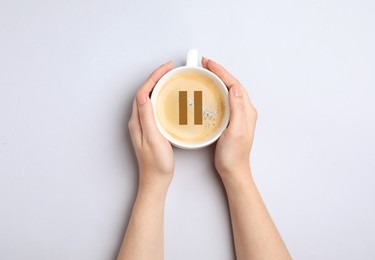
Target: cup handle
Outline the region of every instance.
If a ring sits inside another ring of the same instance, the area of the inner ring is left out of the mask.
[[[196,49],[190,49],[187,54],[187,58],[186,61],[187,59],[186,66],[189,67],[198,67],[198,50]]]

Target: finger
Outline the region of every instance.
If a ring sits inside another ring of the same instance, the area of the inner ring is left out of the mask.
[[[150,75],[142,86],[141,85],[140,91],[144,92],[148,97],[159,79],[169,71],[172,69],[172,61],[168,61],[168,62],[160,66]]]
[[[168,61],[168,62],[162,65],[153,72],[148,78],[139,90],[136,97],[140,125],[142,132],[142,138],[146,138],[150,140],[154,134],[161,134],[157,128],[156,124],[152,105],[149,97],[151,92],[155,86],[158,80],[169,71],[172,69],[172,61]]]
[[[223,67],[217,63],[209,59],[202,57],[202,66],[217,75],[225,84],[229,90],[228,96],[229,100],[230,112],[230,123],[228,127],[231,130],[236,131],[240,131],[241,127],[245,127],[243,122],[247,119],[247,110],[250,106],[249,99],[245,89],[241,85],[238,80],[234,77]]]
[[[130,134],[133,144],[134,145],[138,145],[141,143],[142,131],[140,124],[140,122],[138,113],[138,109],[137,104],[135,99],[134,99],[132,108],[132,112],[128,125]]]
[[[241,88],[234,87],[230,89],[228,94],[230,111],[230,122],[228,128],[229,130],[234,131],[241,132],[245,126],[244,122],[246,122],[246,108],[245,103],[244,94]]]
[[[212,60],[211,60],[204,57],[202,59],[202,66],[206,68],[218,76],[225,84],[228,88],[229,89],[234,86],[239,85],[240,85],[239,81],[234,77],[223,67],[217,63]]]
[[[252,104],[251,100],[246,90],[241,85],[239,81],[234,77],[223,67],[219,64],[212,60],[202,57],[202,66],[207,69],[208,69],[220,77],[229,89],[234,86],[241,90],[242,96],[244,99],[244,104],[246,108],[247,111],[254,110],[256,110],[255,109]]]
[[[154,112],[151,101],[149,97],[145,92],[141,91],[139,91],[137,95],[137,104],[140,124],[142,131],[142,141],[150,141],[155,138],[161,135],[158,128],[157,127],[155,119]]]
[[[202,57],[201,63],[203,68],[208,69],[207,65],[208,59],[206,57]]]
[[[247,113],[248,114],[250,115],[254,110],[255,112],[255,109],[250,99],[249,95],[246,90],[247,89],[242,88],[243,90],[243,94],[244,98],[245,106]]]

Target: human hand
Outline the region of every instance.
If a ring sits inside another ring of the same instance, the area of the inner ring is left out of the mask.
[[[150,99],[150,94],[158,80],[166,73],[172,69],[172,62],[171,61],[162,65],[153,72],[138,91],[136,97],[133,102],[132,114],[128,124],[133,145],[138,162],[140,178],[139,183],[140,187],[148,187],[153,188],[160,185],[167,188],[172,180],[174,168],[174,157],[171,145],[167,139],[162,136],[156,124],[152,105]]]
[[[241,85],[239,81],[235,78],[219,64],[211,60],[202,57],[202,66],[217,75],[225,84],[229,90],[228,94],[230,110],[230,122],[226,130],[223,132],[216,145],[215,158],[215,166],[223,181],[229,178],[240,178],[249,172],[249,158],[252,145],[257,117],[257,112],[251,103],[248,95],[246,91]]]

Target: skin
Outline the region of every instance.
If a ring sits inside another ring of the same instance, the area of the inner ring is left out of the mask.
[[[227,194],[231,218],[233,235],[234,239],[236,256],[237,260],[288,259],[292,259],[268,212],[256,187],[252,177],[249,159],[254,136],[255,128],[257,117],[257,112],[252,104],[246,91],[242,86],[239,81],[221,66],[214,61],[203,58],[202,63],[203,67],[211,71],[221,78],[229,90],[229,101],[231,114],[230,123],[218,141],[215,152],[215,166],[223,182]]]
[[[170,144],[160,133],[157,128],[154,117],[153,110],[149,96],[157,81],[167,72],[172,69],[172,62],[167,62],[154,71],[139,90],[133,102],[133,108],[131,117],[128,125],[139,168],[139,188],[125,236],[117,259],[135,260],[146,259],[163,259],[164,225],[164,210],[165,200],[168,188],[173,177],[174,167],[174,157],[172,148]]]
[[[203,67],[211,71],[221,78],[229,89],[230,123],[217,142],[214,160],[216,169],[222,180],[227,194],[232,225],[236,256],[237,260],[287,259],[291,258],[265,206],[252,178],[249,159],[252,145],[257,117],[257,112],[253,106],[246,91],[232,75],[216,62],[203,57],[202,62]],[[170,144],[160,133],[156,125],[153,110],[149,96],[157,81],[167,72],[172,69],[172,62],[167,62],[154,71],[139,90],[133,103],[133,109],[129,124],[130,133],[139,166],[139,188],[131,216],[117,260],[163,259],[164,223],[164,208],[166,196],[174,172],[174,159],[173,150]]]

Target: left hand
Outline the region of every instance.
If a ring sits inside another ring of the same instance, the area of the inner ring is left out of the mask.
[[[160,184],[165,187],[168,187],[172,179],[174,170],[174,156],[172,147],[168,140],[162,135],[157,127],[155,120],[154,113],[150,98],[150,94],[158,80],[165,74],[172,69],[172,62],[170,61],[162,65],[152,73],[139,90],[133,102],[133,108],[131,117],[128,124],[133,145],[136,155],[138,161],[140,178],[140,186],[154,187]]]

